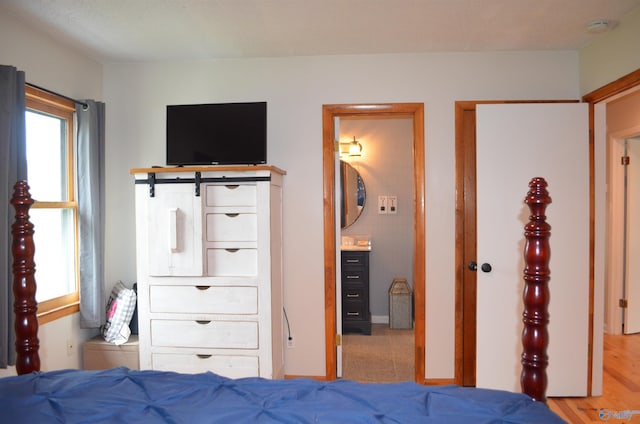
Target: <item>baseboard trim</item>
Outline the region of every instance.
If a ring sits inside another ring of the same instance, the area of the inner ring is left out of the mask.
[[[426,385],[440,386],[451,385],[455,385],[455,379],[451,378],[452,379],[440,379],[426,378],[428,379],[424,379],[423,384]]]
[[[388,315],[382,316],[373,315],[372,314],[371,319],[372,324],[389,324],[390,320]]]
[[[304,378],[311,379],[319,381],[329,381],[326,376],[318,376],[298,375],[284,375],[284,379],[293,379]]]

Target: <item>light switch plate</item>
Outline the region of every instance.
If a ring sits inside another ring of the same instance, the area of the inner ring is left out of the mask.
[[[387,202],[388,214],[396,214],[397,212],[397,196],[387,196]]]
[[[378,196],[378,214],[388,214],[388,201],[387,196]]]

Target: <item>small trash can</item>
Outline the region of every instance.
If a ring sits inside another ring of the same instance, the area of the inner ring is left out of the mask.
[[[398,278],[394,278],[389,289],[389,310],[390,318],[389,320],[391,329],[412,329],[412,290],[406,279]]]

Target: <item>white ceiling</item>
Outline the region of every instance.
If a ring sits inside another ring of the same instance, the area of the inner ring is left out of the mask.
[[[320,55],[481,51],[496,50],[571,50],[583,47],[597,36],[586,31],[587,24],[597,19],[606,19],[616,23],[640,6],[640,0],[0,0],[0,13],[12,14],[29,25],[35,25],[51,37],[79,47],[100,62],[298,56]]]

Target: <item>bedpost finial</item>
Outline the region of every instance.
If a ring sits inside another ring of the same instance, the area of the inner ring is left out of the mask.
[[[544,178],[540,177],[533,177],[529,183],[529,190],[525,199],[525,203],[528,205],[535,204],[547,204],[552,203],[552,200],[548,193],[547,188],[548,184]]]
[[[524,250],[525,265],[523,278],[525,282],[523,297],[524,302],[522,339],[523,351],[521,359],[522,368],[521,379],[522,391],[537,401],[546,402],[547,375],[546,370],[548,363],[547,349],[549,336],[547,327],[549,320],[548,308],[549,302],[549,292],[548,283],[550,279],[549,261],[550,257],[550,247],[549,242],[551,226],[546,222],[545,210],[551,199],[547,191],[547,182],[542,178],[537,177],[532,179],[529,185],[530,189],[525,200],[530,210],[529,222],[524,226],[524,233],[526,240]]]

